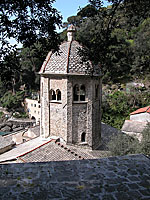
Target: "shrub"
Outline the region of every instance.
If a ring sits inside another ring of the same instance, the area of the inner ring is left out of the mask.
[[[20,112],[17,112],[13,114],[13,117],[18,118],[28,118],[28,114],[24,112],[18,113]]]
[[[3,112],[0,112],[0,118],[2,118],[3,114],[4,116]]]
[[[149,91],[142,92],[138,91],[135,93],[128,94],[125,92],[121,91],[113,92],[112,90],[111,94],[107,93],[107,91],[104,91],[102,103],[102,120],[103,122],[112,126],[118,129],[121,129],[123,124],[125,120],[129,118],[129,114],[139,108],[144,107],[149,105],[150,93]]]
[[[112,136],[108,144],[107,145],[108,148],[111,153],[111,155],[115,156],[119,156],[128,154],[132,154],[141,153],[146,155],[150,155],[150,123],[148,123],[146,128],[143,130],[142,135],[143,136],[141,142],[138,141],[138,139],[132,137],[126,134],[120,134],[116,136]]]
[[[138,153],[142,153],[146,155],[150,155],[150,124],[149,122],[144,130],[143,129],[142,135],[142,139],[141,143],[140,143],[138,148],[136,152]]]
[[[121,129],[122,125],[123,125],[124,121],[129,115],[130,112],[129,109],[127,96],[124,92],[118,91],[112,94],[108,94],[108,95],[104,97],[105,99],[102,104],[102,120],[103,122],[108,124],[116,128]]]
[[[14,94],[11,94],[13,93],[9,91],[7,92],[6,92],[2,98],[0,100],[1,106],[7,108],[11,110],[14,110],[21,107],[21,102],[23,101],[24,97],[24,93],[25,93],[24,91],[20,91],[16,92],[15,96]]]
[[[111,153],[112,156],[120,156],[128,154],[134,154],[136,152],[136,148],[138,144],[138,140],[128,135],[124,134],[120,134],[118,135],[112,136],[108,144],[107,145],[108,148]]]

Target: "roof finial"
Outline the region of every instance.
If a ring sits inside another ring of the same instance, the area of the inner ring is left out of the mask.
[[[75,40],[75,34],[76,30],[75,26],[72,25],[71,24],[67,30],[67,35],[69,43],[70,42],[74,40]]]

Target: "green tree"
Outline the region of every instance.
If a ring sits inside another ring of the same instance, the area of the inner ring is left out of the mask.
[[[113,135],[111,138],[108,144],[107,145],[108,149],[111,153],[111,155],[116,156],[121,156],[129,154],[134,154],[138,148],[139,143],[138,140],[128,135],[121,133],[123,134]]]
[[[38,73],[46,56],[48,52],[48,49],[46,48],[47,44],[46,41],[42,44],[39,42],[34,43],[32,46],[24,48],[21,49],[20,54],[20,62],[22,73],[21,72],[22,78],[22,84],[26,84],[26,85],[29,89],[33,89],[38,90],[39,88],[39,77]]]
[[[150,123],[148,123],[146,127],[143,131],[142,133],[142,137],[141,141],[140,141],[134,137],[132,137],[126,134],[123,134],[113,135],[110,140],[108,144],[107,145],[108,148],[111,153],[111,155],[116,156],[120,155],[133,154],[141,153],[146,155],[150,155]]]
[[[13,92],[7,91],[9,92],[6,92],[2,98],[0,100],[0,104],[1,106],[6,108],[12,111],[18,111],[16,110],[22,108],[21,102],[22,103],[24,99],[24,93],[25,95],[24,91],[17,91],[16,94],[11,93]]]
[[[148,72],[149,74],[150,64],[150,54],[149,56],[150,48],[150,36],[149,38],[150,32],[150,18],[148,18],[144,20],[137,28],[133,30],[133,36],[134,42],[132,48],[134,53],[133,56],[132,73],[133,74],[139,77],[147,74]]]
[[[150,124],[149,122],[144,130],[143,129],[142,135],[142,139],[136,151],[136,153],[142,153],[146,155],[150,155]]]
[[[121,128],[123,124],[125,119],[129,116],[130,110],[128,104],[128,99],[127,95],[126,95],[122,92],[115,92],[112,94],[110,94],[105,97],[105,101],[103,101],[102,110],[102,120],[103,122],[108,124],[116,128],[121,129]]]
[[[2,44],[0,55],[1,60],[2,59],[6,49],[5,46],[10,47],[8,41],[7,43],[7,38],[15,38],[17,42],[20,42],[24,44],[24,46],[29,46],[33,44],[38,40],[43,40],[43,38],[47,38],[47,39],[49,43],[49,51],[51,48],[56,49],[58,44],[59,44],[59,39],[58,35],[55,30],[56,30],[56,25],[60,26],[61,22],[61,17],[55,8],[52,7],[52,2],[53,4],[54,0],[41,0],[43,1],[31,0],[22,1],[18,0],[1,0],[0,11],[0,25],[1,23],[0,30],[0,41]]]
[[[98,15],[98,11],[92,4],[91,6],[90,4],[86,6],[80,10],[77,14],[77,16],[80,16],[81,18],[92,17],[96,15],[97,13]]]
[[[102,107],[102,121],[116,128],[121,129],[123,124],[125,120],[129,118],[129,114],[134,111],[142,107],[145,107],[149,105],[150,94],[148,90],[143,91],[138,88],[137,88],[129,94],[125,92],[121,91],[115,91],[109,94],[105,93],[103,94]]]
[[[21,68],[20,63],[20,59],[17,51],[14,51],[7,55],[3,58],[3,61],[1,65],[1,80],[3,83],[4,84],[5,82],[5,86],[4,87],[8,90],[12,90],[12,91],[14,95],[16,91],[19,87],[20,79]]]
[[[133,54],[133,49],[129,47],[132,45],[130,35],[131,37],[130,31],[134,28],[138,26],[149,14],[148,10],[150,9],[150,4],[147,0],[142,1],[138,1],[120,0],[113,0],[107,1],[112,3],[112,5],[106,8],[102,8],[102,1],[98,0],[89,1],[95,8],[99,12],[94,17],[90,17],[83,20],[79,28],[78,33],[78,39],[81,43],[87,47],[81,52],[85,59],[89,59],[100,66],[102,70],[106,77],[111,79],[115,76],[120,78],[124,78],[130,76],[131,66],[133,65],[133,61],[134,57],[130,56]],[[124,27],[125,37],[120,38],[120,33],[117,33]],[[127,26],[129,20],[131,21],[130,26]],[[138,14],[136,11],[137,8]],[[122,20],[120,20],[120,16]]]

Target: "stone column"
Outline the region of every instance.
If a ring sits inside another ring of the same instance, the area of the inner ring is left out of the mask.
[[[67,86],[67,143],[71,143],[72,145],[72,111],[73,95],[72,81],[72,77],[68,77]]]
[[[92,147],[92,137],[93,127],[92,120],[93,116],[92,118],[93,111],[92,104],[93,106],[92,102],[93,103],[92,99],[93,97],[93,86],[92,79],[89,79],[88,90],[88,97],[87,112],[87,136],[88,136],[87,140],[89,147],[93,148]]]
[[[41,134],[42,138],[46,138],[50,136],[49,119],[50,115],[49,111],[50,113],[49,104],[49,78],[45,77],[42,77],[41,80],[42,83],[41,83],[43,86],[42,85],[43,89],[43,94],[41,98]],[[42,91],[41,92],[42,94]]]

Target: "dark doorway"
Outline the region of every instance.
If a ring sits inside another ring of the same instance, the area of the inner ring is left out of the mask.
[[[86,133],[84,131],[81,136],[81,142],[85,142]]]

